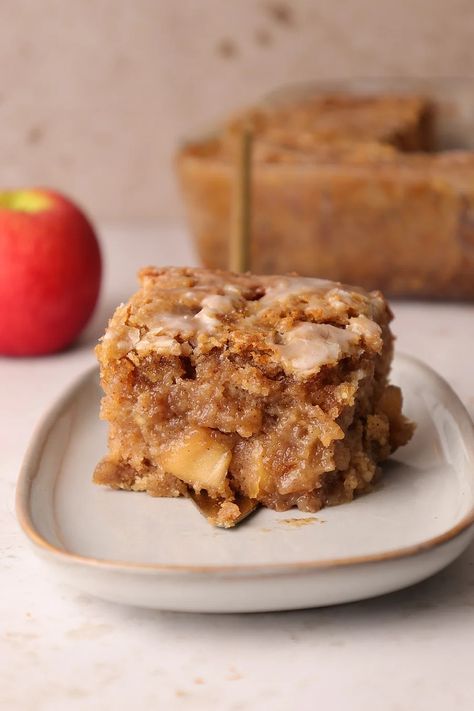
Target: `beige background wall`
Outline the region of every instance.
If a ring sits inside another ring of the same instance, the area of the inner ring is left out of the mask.
[[[58,187],[79,199],[95,217],[108,219],[175,218],[181,213],[170,164],[173,149],[178,139],[236,106],[251,101],[282,83],[325,78],[372,76],[474,76],[474,1],[468,0],[251,0],[0,0],[0,185],[5,186],[40,184]]]

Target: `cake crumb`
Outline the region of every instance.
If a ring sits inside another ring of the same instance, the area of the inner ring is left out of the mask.
[[[318,517],[306,517],[302,518],[293,518],[283,519],[278,522],[281,524],[288,525],[288,526],[297,528],[298,527],[302,527],[319,521]]]

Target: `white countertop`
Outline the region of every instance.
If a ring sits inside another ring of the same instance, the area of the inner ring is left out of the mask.
[[[445,571],[412,588],[377,599],[338,607],[286,613],[213,616],[155,612],[109,604],[59,585],[32,552],[14,517],[14,492],[17,473],[35,422],[64,387],[93,362],[92,344],[103,327],[105,315],[134,289],[134,271],[144,263],[181,264],[196,262],[182,229],[153,227],[103,229],[102,236],[107,266],[103,297],[95,317],[79,345],[60,355],[36,359],[0,359],[0,709],[7,711],[119,710],[131,709],[249,711],[325,708],[334,711],[442,711],[471,711],[474,703],[474,546]],[[397,347],[424,360],[446,378],[474,415],[474,306],[402,303],[394,304]]]

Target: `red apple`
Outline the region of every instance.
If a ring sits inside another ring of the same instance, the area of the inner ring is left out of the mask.
[[[55,352],[69,345],[79,334],[93,312],[99,292],[101,276],[101,257],[96,235],[89,221],[80,209],[67,198],[50,189],[26,189],[13,191],[0,191],[0,353],[6,355],[39,355]]]

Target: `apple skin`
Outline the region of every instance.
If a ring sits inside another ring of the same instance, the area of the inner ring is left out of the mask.
[[[82,211],[71,201],[59,193],[48,189],[37,188],[24,190],[0,192],[0,354],[12,356],[31,356],[53,353],[65,348],[77,337],[88,321],[96,304],[100,288],[102,267],[100,249],[94,229]]]

